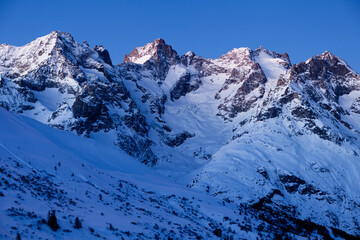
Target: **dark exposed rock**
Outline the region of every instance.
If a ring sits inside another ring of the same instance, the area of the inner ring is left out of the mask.
[[[302,179],[293,175],[279,175],[279,180],[283,183],[286,190],[288,192],[293,194],[297,192],[303,195],[312,195],[314,194],[325,195],[326,193],[318,189],[313,185],[307,183]]]
[[[256,171],[259,173],[266,179],[269,180],[269,176],[267,172],[264,168],[260,168]]]
[[[313,126],[315,127],[310,127],[311,131],[315,134],[319,136],[320,138],[331,141],[332,140],[331,135],[330,137],[328,130],[329,132],[329,129],[325,127],[321,128],[317,126]],[[307,124],[306,126],[308,126]]]
[[[293,175],[279,175],[279,180],[284,184],[286,191],[290,193],[294,193],[297,192],[300,186],[300,185],[304,185],[306,182],[303,180]]]
[[[165,142],[168,146],[174,147],[179,146],[184,143],[185,140],[189,138],[191,138],[195,136],[195,134],[191,134],[185,131],[185,132],[180,133],[175,135],[176,136],[167,136]]]
[[[107,110],[100,99],[98,99],[93,90],[90,86],[84,84],[81,94],[77,96],[72,108],[74,115],[75,118],[80,118],[82,117],[87,118],[90,120],[95,120],[102,112],[106,112]]]
[[[281,114],[282,110],[282,109],[278,107],[272,107],[265,110],[265,111],[260,113],[257,117],[258,121],[263,121],[267,119],[274,118],[276,118]]]
[[[293,110],[292,110],[291,114],[296,117],[302,119],[314,119],[316,118],[316,114],[314,112],[307,108],[302,107],[298,107]]]
[[[131,129],[132,129],[141,136],[145,137],[147,135],[148,131],[148,125],[147,125],[145,117],[139,113],[136,114],[126,115],[123,117],[124,124]]]
[[[153,143],[149,140],[136,136],[130,137],[132,136],[125,136],[119,133],[118,137],[118,141],[117,143],[120,147],[122,149],[130,155],[138,159],[143,163],[150,166],[154,166],[157,162],[157,160],[158,160],[156,156],[152,151],[150,147]]]
[[[102,45],[98,46],[96,45],[94,48],[94,50],[98,53],[100,58],[106,63],[112,66],[112,62],[110,56],[110,55],[107,49],[105,49]]]
[[[256,209],[259,210],[265,209],[267,208],[266,204],[270,204],[272,203],[272,199],[275,195],[284,196],[281,192],[281,191],[277,189],[273,189],[270,193],[263,197],[264,198],[259,199],[259,201],[253,204],[252,205],[251,207]]]
[[[281,97],[279,100],[279,102],[281,106],[291,102],[295,99],[299,99],[299,94],[295,92],[291,92],[293,93],[289,93],[288,95],[282,96]]]
[[[360,114],[360,97],[358,97],[353,103],[350,108],[352,112],[359,114]]]
[[[197,78],[196,77],[193,81],[192,79],[192,75],[188,72],[186,72],[185,75],[181,76],[179,80],[175,83],[174,87],[171,89],[170,93],[170,97],[172,101],[179,99],[181,96],[185,96],[188,93],[192,91],[194,91],[198,89],[201,83],[201,81]]]
[[[323,195],[325,194],[318,189],[316,189],[316,187],[311,184],[306,184],[305,186],[299,189],[300,194],[305,195],[310,195],[320,193],[322,195]]]

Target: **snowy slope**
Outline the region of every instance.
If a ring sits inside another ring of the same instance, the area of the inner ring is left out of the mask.
[[[278,224],[275,228],[273,220],[267,219],[261,211],[255,211],[236,204],[217,200],[206,194],[191,190],[171,182],[128,156],[125,152],[96,140],[82,138],[71,133],[53,129],[28,118],[15,115],[0,109],[0,125],[7,127],[0,132],[1,186],[0,207],[1,215],[0,238],[14,238],[18,232],[23,239],[33,238],[44,239],[91,239],[99,237],[109,239],[152,239],[156,238],[187,239],[215,239],[221,238],[237,239],[241,238],[252,239],[261,236],[271,238],[277,234],[295,238],[302,236],[316,237],[326,233],[331,236],[347,235],[339,230],[322,233],[317,233],[322,227],[308,222],[314,231],[293,230],[293,234],[283,230],[288,226]],[[55,210],[60,229],[53,231],[46,225],[48,211]],[[301,223],[287,216],[283,216],[287,225],[295,227]],[[82,223],[82,228],[74,229],[74,221],[77,216]]]
[[[84,239],[93,238],[95,233],[108,238],[119,236],[135,238],[140,236],[151,239],[156,235],[192,236],[190,230],[211,238],[213,234],[211,229],[206,230],[208,221],[216,224],[227,214],[235,216],[233,212],[237,206],[227,209],[220,203],[203,194],[188,190],[183,187],[170,182],[114,147],[105,145],[100,141],[82,138],[67,132],[52,129],[30,119],[17,116],[0,109],[1,117],[1,126],[8,126],[1,133],[0,153],[1,159],[2,188],[1,207],[1,236],[6,238],[19,231],[25,240],[31,236],[45,238],[53,237],[60,238],[80,238]],[[42,218],[46,218],[48,210],[56,210],[61,228],[59,232],[53,232],[45,225],[36,223]],[[71,223],[76,216],[83,220],[83,230],[74,230]],[[205,217],[203,221],[199,221],[192,214]],[[89,231],[88,226],[96,229],[93,234]],[[110,223],[118,230],[109,230]],[[195,206],[203,201],[200,210]],[[189,209],[180,207],[185,204]],[[191,203],[186,203],[196,197]],[[248,233],[243,233],[245,238]],[[102,195],[101,201],[98,195]],[[66,229],[72,230],[67,233]],[[154,228],[155,224],[159,226]]]

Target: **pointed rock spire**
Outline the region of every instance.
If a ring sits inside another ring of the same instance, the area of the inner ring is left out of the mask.
[[[281,56],[282,59],[289,63],[290,67],[291,65],[291,63],[289,55],[288,56],[287,52],[284,52]]]

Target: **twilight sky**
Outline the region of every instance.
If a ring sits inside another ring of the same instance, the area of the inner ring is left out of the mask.
[[[181,0],[157,0],[97,1],[89,0],[85,1],[63,0],[59,1],[37,0],[0,0],[0,42],[18,46],[23,45],[38,37],[48,34],[53,30],[59,30],[71,33],[79,43],[86,39],[91,46],[101,44],[110,51],[113,63],[121,63],[125,54],[129,53],[134,47],[141,46],[158,38],[163,38],[169,44],[181,55],[190,50],[201,56],[208,58],[217,58],[233,48],[244,47],[255,49],[261,46],[281,53],[287,51],[293,63],[298,63],[307,59],[316,54],[320,54],[328,50],[347,61],[354,70],[360,73],[360,0],[333,0],[321,1],[300,0],[282,1],[278,0],[270,1],[261,0],[249,1],[231,1],[197,0],[193,1]]]

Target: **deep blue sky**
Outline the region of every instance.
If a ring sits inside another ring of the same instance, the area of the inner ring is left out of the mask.
[[[79,43],[86,39],[91,45],[102,44],[109,50],[114,63],[121,63],[124,56],[137,46],[141,46],[157,38],[164,38],[179,54],[183,54],[190,50],[201,56],[209,58],[216,58],[233,48],[248,47],[255,49],[261,46],[281,53],[287,51],[293,63],[297,63],[328,50],[347,61],[354,70],[360,73],[360,0],[342,0],[312,1],[308,0],[290,1],[214,1],[210,0],[180,1],[175,0],[161,1],[140,0],[116,1],[74,1],[64,0],[58,1],[40,0],[0,0],[0,43],[6,43],[19,46],[29,42],[37,37],[45,35],[54,30],[59,30],[71,33]]]

